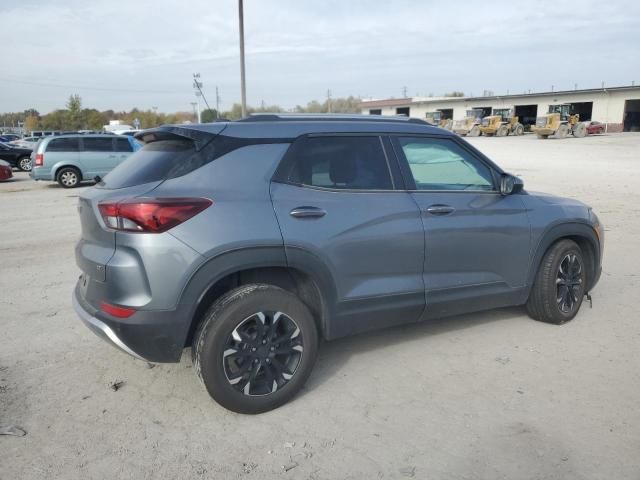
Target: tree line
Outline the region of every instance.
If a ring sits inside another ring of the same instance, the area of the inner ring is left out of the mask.
[[[133,125],[135,119],[139,120],[141,129],[149,128],[165,124],[176,124],[196,121],[194,113],[190,112],[161,113],[154,110],[143,110],[135,108],[129,111],[99,110],[91,108],[83,108],[81,96],[74,94],[69,97],[64,109],[58,109],[46,114],[41,114],[33,108],[18,112],[0,113],[0,126],[10,127],[21,125],[28,132],[44,130],[100,130],[112,120],[119,120],[124,124]],[[259,107],[247,106],[248,114],[266,112],[321,113],[359,113],[360,98],[350,96],[345,98],[328,99],[323,102],[313,100],[304,106],[298,105],[292,109],[285,109],[277,105],[268,105],[263,102]],[[201,112],[201,120],[206,123],[221,119],[236,120],[241,118],[241,104],[233,104],[230,110],[218,112],[214,109],[206,109]]]

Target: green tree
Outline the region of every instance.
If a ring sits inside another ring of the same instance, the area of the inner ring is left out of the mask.
[[[76,94],[72,94],[69,98],[66,105],[68,114],[66,129],[76,130],[81,129],[85,127],[82,112],[82,101],[80,96]]]
[[[204,123],[208,123],[213,122],[218,118],[218,114],[216,110],[214,109],[206,109],[201,112],[201,121]]]

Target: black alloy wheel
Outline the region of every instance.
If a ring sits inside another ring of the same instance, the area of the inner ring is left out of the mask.
[[[245,319],[233,330],[226,343],[223,354],[223,362],[225,375],[229,383],[237,390],[248,396],[256,396],[274,393],[288,383],[295,373],[302,359],[304,349],[301,331],[296,322],[284,313],[264,311],[256,313]]]

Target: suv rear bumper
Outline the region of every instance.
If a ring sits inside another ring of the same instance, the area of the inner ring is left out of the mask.
[[[184,318],[178,310],[146,311],[140,310],[130,317],[125,319],[118,319],[96,309],[83,298],[80,279],[74,290],[72,298],[73,308],[86,326],[104,340],[123,351],[143,361],[158,363],[172,363],[179,362],[188,330],[180,319]]]

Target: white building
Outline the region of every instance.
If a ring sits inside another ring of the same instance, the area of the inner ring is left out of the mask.
[[[552,92],[543,92],[514,95],[502,95],[478,97],[422,97],[361,101],[361,110],[362,114],[402,115],[425,119],[428,112],[441,111],[442,118],[463,119],[466,115],[466,111],[475,108],[485,109],[485,115],[491,114],[492,109],[505,108],[513,108],[520,121],[526,125],[534,124],[536,117],[547,113],[550,105],[570,103],[572,113],[579,113],[582,121],[599,121],[606,124],[608,132],[633,131],[640,131],[640,86],[631,86]]]
[[[104,125],[103,128],[104,131],[110,133],[122,133],[120,132],[135,130],[133,126],[123,123],[119,120],[110,120],[108,125]]]

